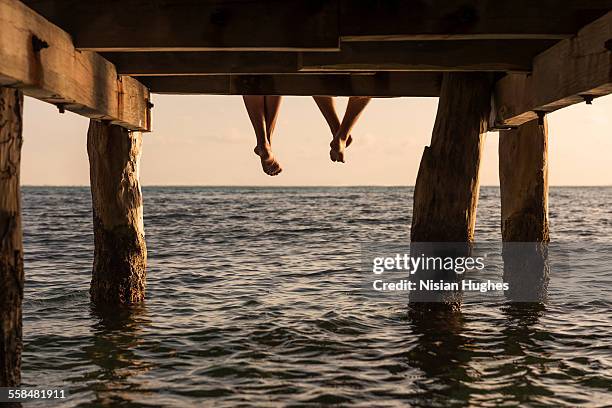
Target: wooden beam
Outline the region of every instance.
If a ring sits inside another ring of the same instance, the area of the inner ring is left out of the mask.
[[[550,112],[592,98],[612,93],[612,11],[580,30],[574,38],[564,40],[535,57],[532,75],[509,74],[496,83],[493,101],[494,105],[490,125],[493,128],[516,126],[537,118],[539,112]]]
[[[411,96],[434,97],[439,95],[440,75],[436,73],[422,72],[412,73],[380,73],[375,75],[333,74],[243,75],[172,76],[150,77],[138,77],[153,93],[186,94],[250,95],[298,95],[363,96],[383,97],[390,96]]]
[[[293,52],[127,52],[102,53],[104,57],[115,64],[120,74],[139,76],[232,74],[270,74],[310,72],[413,71],[530,71],[532,58],[540,52],[556,43],[555,40],[469,40],[465,41],[415,41],[344,43],[341,52],[311,52],[298,54]]]
[[[558,39],[567,38],[575,34],[579,28],[598,18],[612,9],[612,0],[523,0],[501,1],[475,0],[413,0],[409,1],[351,0],[340,0],[340,34],[343,41],[420,40],[495,39]]]
[[[44,16],[70,33],[78,49],[98,51],[179,50],[230,50],[239,51],[258,50],[262,51],[331,50],[338,49],[339,45],[337,1],[320,0],[236,0],[232,1],[214,0],[210,1],[192,0],[87,0],[25,0],[27,4]]]
[[[113,65],[95,53],[76,51],[69,35],[37,14],[18,0],[0,0],[0,86],[20,88],[26,95],[58,105],[65,109],[91,118],[109,120],[128,129],[148,131],[150,127],[150,116],[147,104],[149,97],[148,90],[137,81],[129,77],[119,77]]]
[[[259,74],[296,73],[298,69],[298,62],[299,54],[295,52],[236,52],[223,51],[219,52],[127,52],[103,53],[102,56],[113,62],[120,74],[138,76],[189,75],[212,74]]]
[[[315,52],[301,54],[300,71],[332,71],[336,70],[351,71],[404,71],[408,70],[443,71],[530,71],[533,57],[547,48],[555,44],[557,40],[460,40],[458,41],[403,41],[381,42],[348,42],[342,44],[341,52],[323,53]]]

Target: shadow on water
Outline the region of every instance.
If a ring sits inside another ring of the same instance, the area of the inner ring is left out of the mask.
[[[141,404],[133,403],[129,394],[135,391],[143,392],[140,381],[130,381],[133,377],[145,373],[151,369],[151,363],[145,360],[137,352],[138,347],[143,343],[143,328],[151,323],[144,305],[121,309],[108,310],[92,305],[90,311],[92,322],[92,331],[91,344],[83,348],[87,358],[95,368],[87,373],[85,378],[86,386],[82,391],[92,391],[95,396],[92,400],[92,406],[148,406]]]

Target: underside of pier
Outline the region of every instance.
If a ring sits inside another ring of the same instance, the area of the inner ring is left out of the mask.
[[[472,242],[478,196],[478,178],[482,141],[487,131],[503,129],[500,155],[503,236],[506,241],[548,241],[546,113],[580,102],[589,102],[612,91],[612,0],[366,0],[360,1],[342,0],[0,0],[0,278],[2,323],[0,327],[0,387],[19,384],[23,274],[19,194],[19,168],[23,94],[91,118],[88,140],[96,248],[91,293],[94,303],[116,306],[140,302],[144,298],[146,261],[142,201],[138,174],[142,133],[151,131],[151,94],[304,95],[399,97],[441,97],[431,143],[424,151],[415,191],[412,237],[415,241]]]

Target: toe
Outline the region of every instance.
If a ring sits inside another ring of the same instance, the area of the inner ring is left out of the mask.
[[[337,162],[341,160],[341,153],[336,150],[332,149],[331,151],[330,149],[330,157],[333,162]]]

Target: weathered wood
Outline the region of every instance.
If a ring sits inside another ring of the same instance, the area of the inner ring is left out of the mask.
[[[479,171],[481,154],[489,115],[492,78],[485,73],[445,73],[443,77],[440,98],[430,146],[425,147],[415,185],[411,233],[411,252],[418,256],[450,257],[454,258],[470,256],[473,242],[479,189]],[[434,291],[417,290],[410,293],[410,308],[415,311],[447,310],[460,311],[462,300],[462,290]],[[450,283],[458,282],[459,276],[452,270],[441,269],[437,270],[419,270],[412,277],[417,283],[417,288],[421,288],[419,281],[440,280]]]
[[[40,16],[19,1],[15,0],[0,0],[0,86],[7,86],[19,88],[27,95],[61,106],[65,109],[92,118],[109,120],[126,128],[145,131],[149,130],[150,120],[147,102],[149,97],[147,89],[131,77],[118,77],[113,65],[95,53],[76,51],[69,35]]]
[[[557,42],[553,40],[538,40],[534,41],[516,40],[460,40],[456,41],[407,41],[351,42],[343,43],[340,52],[330,52],[326,53],[314,52],[301,54],[300,71],[332,71],[336,70],[351,71],[404,71],[408,70],[439,71],[531,71],[532,60],[534,56]]]
[[[504,269],[503,278],[510,286],[505,295],[514,301],[532,302],[541,301],[545,298],[549,272],[547,244],[549,240],[548,205],[548,192],[547,125],[545,117],[541,126],[537,120],[528,122],[513,130],[499,131],[499,165],[501,204],[501,217]]]
[[[283,52],[127,52],[102,53],[103,57],[114,63],[120,74],[139,76],[188,75],[211,74],[272,74],[305,72],[346,71],[511,71],[530,71],[533,57],[557,42],[549,40],[526,41],[522,40],[469,40],[465,41],[411,41],[348,43],[343,44],[341,52],[309,52],[305,53]]]
[[[23,95],[19,90],[0,87],[0,387],[14,387],[19,385],[21,378],[20,374],[22,343],[22,304],[24,279],[20,200],[20,184],[19,180],[22,139],[22,127]]]
[[[412,242],[473,242],[479,187],[479,170],[482,146],[487,127],[490,103],[491,80],[487,74],[467,73],[444,73],[440,98],[430,146],[425,147],[415,186],[411,236]]]
[[[44,16],[70,33],[79,49],[97,51],[145,51],[149,50],[166,51],[208,50],[261,51],[335,50],[339,49],[338,19],[337,2],[322,0],[235,0],[231,1],[215,0],[208,1],[192,0],[87,0],[26,0],[25,2]]]
[[[502,236],[504,241],[513,242],[549,242],[548,207],[548,171],[547,148],[547,126],[545,118],[543,125],[538,125],[538,121],[530,121],[513,130],[499,131],[499,169],[501,200]]]
[[[223,49],[246,50],[292,50],[337,49],[339,36],[346,40],[476,39],[558,39],[570,37],[582,26],[596,19],[612,8],[612,0],[522,0],[504,1],[472,0],[359,0],[340,0],[340,7],[337,0],[276,0],[266,1],[244,0],[225,1],[171,0],[113,0],[109,1],[95,0],[23,0],[29,5],[50,20],[72,34],[78,47],[93,50],[208,50]]]
[[[509,74],[496,83],[494,95],[494,109],[491,120],[491,128],[502,128],[506,126],[517,126],[537,118],[537,111],[550,112],[585,100],[585,96],[592,98],[612,93],[612,11],[580,30],[576,37],[562,41],[535,57],[533,64],[533,71],[531,75],[517,74]]]
[[[121,74],[139,76],[218,74],[257,74],[296,73],[298,69],[298,61],[299,53],[293,52],[241,52],[222,51],[218,52],[125,52],[105,53],[101,55],[116,65],[117,71]]]
[[[144,299],[146,271],[146,249],[143,220],[143,207],[139,176],[142,136],[140,132],[130,132],[121,127],[104,122],[91,120],[87,137],[87,144],[90,166],[90,178],[92,198],[95,245],[94,261],[90,294],[94,303],[115,305],[136,303]]]
[[[341,0],[340,13],[340,33],[343,41],[413,40],[418,39],[438,40],[455,39],[558,39],[570,37],[581,27],[603,15],[612,8],[612,0],[523,0],[501,1],[475,0],[413,0],[409,1],[351,0]]]
[[[290,95],[361,96],[383,97],[388,96],[411,96],[434,97],[439,95],[440,75],[436,73],[426,72],[412,72],[408,73],[381,73],[368,75],[358,74],[299,74],[277,75],[223,75],[156,77],[137,77],[155,93],[186,94],[252,95]]]

